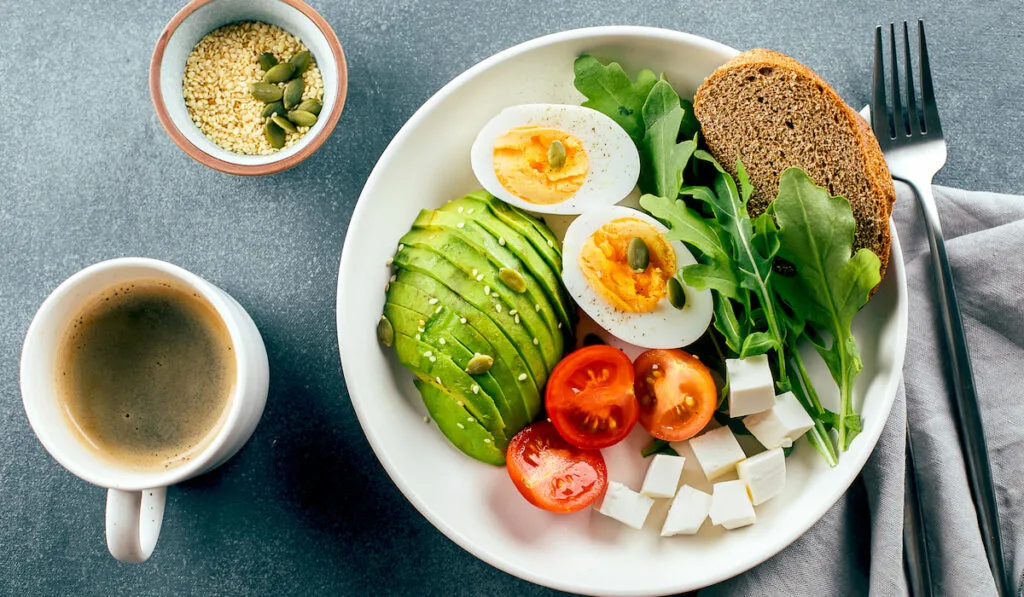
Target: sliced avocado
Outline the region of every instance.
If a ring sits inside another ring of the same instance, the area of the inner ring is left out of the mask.
[[[396,332],[415,337],[419,336],[422,342],[433,347],[433,355],[445,355],[465,371],[476,352],[493,356],[493,352],[484,352],[469,349],[453,333],[463,326],[448,308],[439,314],[424,315],[401,306],[393,301],[391,294],[383,310]],[[506,437],[511,437],[529,422],[524,402],[518,392],[515,378],[501,359],[496,359],[490,371],[472,376],[478,383],[483,391],[493,399],[505,425],[503,430]]]
[[[397,331],[394,335],[394,346],[401,363],[419,378],[444,388],[446,392],[457,398],[481,425],[491,433],[502,448],[508,443],[503,431],[505,425],[492,398],[483,391],[475,380],[445,355],[434,355],[430,346]]]
[[[433,254],[437,257],[422,256],[433,263],[427,269],[437,277],[447,280],[461,273],[464,280],[471,280],[460,290],[460,294],[472,293],[477,295],[478,307],[494,312],[505,328],[524,328],[531,340],[535,338],[546,347],[550,346],[551,350],[542,350],[549,372],[561,358],[564,339],[555,321],[549,322],[534,309],[536,304],[527,297],[508,288],[499,278],[498,269],[484,256],[458,237],[439,230],[412,229],[400,239],[406,249],[413,248],[422,249]]]
[[[493,256],[499,267],[512,267],[529,273],[537,279],[547,298],[552,304],[563,326],[572,326],[566,306],[567,302],[558,273],[549,266],[531,244],[519,233],[495,217],[490,210],[482,209],[473,215],[465,215],[465,208],[459,199],[446,205],[440,210],[422,210],[413,226],[428,227],[442,227],[449,231],[456,231],[462,234],[473,244]]]
[[[421,395],[427,410],[442,432],[454,446],[469,456],[485,463],[500,466],[505,464],[505,447],[499,445],[494,436],[478,422],[468,420],[473,418],[470,412],[458,404],[458,399],[434,384],[417,378],[414,383]]]
[[[558,313],[561,302],[556,302],[551,309],[544,308],[552,301],[533,272],[510,251],[506,248],[508,241],[500,237],[505,246],[472,220],[465,221],[457,214],[423,210],[413,225],[413,229],[419,229],[429,233],[441,232],[452,235],[488,259],[496,269],[504,268],[514,270],[520,274],[527,288],[523,293],[534,306],[540,305],[542,308],[537,312],[543,317],[549,329],[556,330],[559,322]],[[445,220],[459,219],[457,223]]]
[[[514,343],[488,315],[477,309],[433,278],[420,272],[401,268],[396,275],[396,280],[390,283],[387,299],[422,315],[434,316],[437,308],[428,303],[430,298],[439,298],[438,304],[443,304],[452,314],[460,317],[460,326],[451,331],[461,342],[475,352],[495,356],[495,368],[506,368],[515,380],[529,420],[533,420],[541,411],[541,400],[540,391],[546,378],[536,378],[524,358],[522,348],[518,349]],[[518,381],[518,375],[524,372],[529,376],[526,381]],[[542,359],[538,354],[534,361],[542,367]],[[466,319],[466,324],[461,324],[461,318]],[[505,388],[507,398],[510,389]],[[536,351],[525,351],[531,354]]]
[[[479,213],[480,209],[486,208],[496,217],[523,235],[557,274],[561,277],[562,261],[559,242],[545,225],[526,213],[499,200],[485,191],[477,191],[463,197],[460,201],[467,202],[467,210],[472,209],[474,214]]]

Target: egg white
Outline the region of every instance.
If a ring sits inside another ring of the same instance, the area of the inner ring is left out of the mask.
[[[601,327],[624,342],[645,348],[674,348],[686,346],[697,340],[707,329],[711,321],[713,304],[711,290],[700,290],[684,285],[687,301],[683,309],[674,308],[666,297],[659,302],[655,310],[645,313],[632,313],[618,310],[604,300],[586,279],[578,263],[580,252],[587,239],[602,226],[610,221],[622,218],[633,218],[649,224],[664,235],[669,230],[655,219],[637,210],[621,206],[610,206],[584,213],[569,225],[563,241],[563,283],[580,308]],[[698,262],[680,241],[668,241],[676,255],[677,268]]]
[[[580,106],[555,104],[524,104],[506,108],[484,126],[471,147],[471,166],[480,184],[491,194],[508,203],[533,212],[553,214],[579,214],[589,210],[615,204],[627,196],[636,185],[640,170],[640,162],[637,150],[628,134],[608,116],[594,110]],[[589,166],[584,183],[574,195],[562,202],[546,205],[528,202],[508,191],[499,181],[494,171],[494,147],[495,139],[513,129],[526,126],[556,128],[578,137],[587,153]]]

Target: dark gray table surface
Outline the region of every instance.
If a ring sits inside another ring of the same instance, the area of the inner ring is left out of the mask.
[[[855,107],[868,102],[873,26],[892,20],[925,17],[950,158],[937,183],[979,190],[1023,192],[1024,10],[1019,0],[946,3],[925,8],[914,2],[873,0],[856,7],[815,0],[696,2],[579,0],[507,2],[313,0],[335,29],[349,58],[349,96],[338,127],[319,152],[293,170],[267,178],[239,178],[209,170],[190,159],[169,140],[154,116],[147,88],[147,68],[154,41],[181,1],[3,0],[0,4],[0,569],[1,594],[435,594],[542,595],[551,592],[510,576],[465,553],[422,518],[389,480],[366,441],[348,399],[339,363],[334,314],[337,265],[350,216],[365,178],[392,137],[417,107],[454,76],[494,52],[542,34],[588,25],[642,24],[688,31],[743,49],[760,46],[786,51],[815,69]],[[245,450],[217,471],[170,489],[163,533],[154,556],[144,565],[117,564],[106,552],[103,535],[104,491],[75,478],[50,458],[33,436],[22,409],[17,366],[24,334],[37,306],[58,283],[85,265],[117,256],[150,256],[182,265],[225,288],[249,310],[264,335],[271,362],[271,391],[263,420]]]

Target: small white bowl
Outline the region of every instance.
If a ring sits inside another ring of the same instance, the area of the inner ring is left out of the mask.
[[[312,8],[301,0],[192,0],[173,17],[160,35],[152,56],[149,74],[150,93],[159,120],[174,142],[189,155],[204,165],[226,173],[242,175],[261,175],[279,172],[296,165],[314,152],[332,132],[341,114],[347,91],[347,66],[339,40],[327,22]],[[321,73],[324,85],[323,109],[316,123],[297,143],[268,155],[243,155],[223,149],[207,137],[190,118],[183,95],[182,80],[187,58],[196,44],[208,33],[222,26],[239,21],[260,21],[277,26],[300,39],[311,52]]]

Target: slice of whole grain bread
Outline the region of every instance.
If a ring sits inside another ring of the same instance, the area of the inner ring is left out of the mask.
[[[737,159],[741,160],[755,190],[747,207],[752,216],[760,214],[777,195],[780,174],[788,167],[797,166],[805,170],[813,181],[835,195],[848,198],[857,223],[853,249],[868,248],[880,258],[883,277],[888,263],[891,242],[889,219],[895,199],[893,182],[878,144],[867,122],[843,101],[835,91],[813,71],[788,56],[767,49],[755,49],[741,53],[714,71],[696,92],[694,108],[710,152],[735,177]]]

